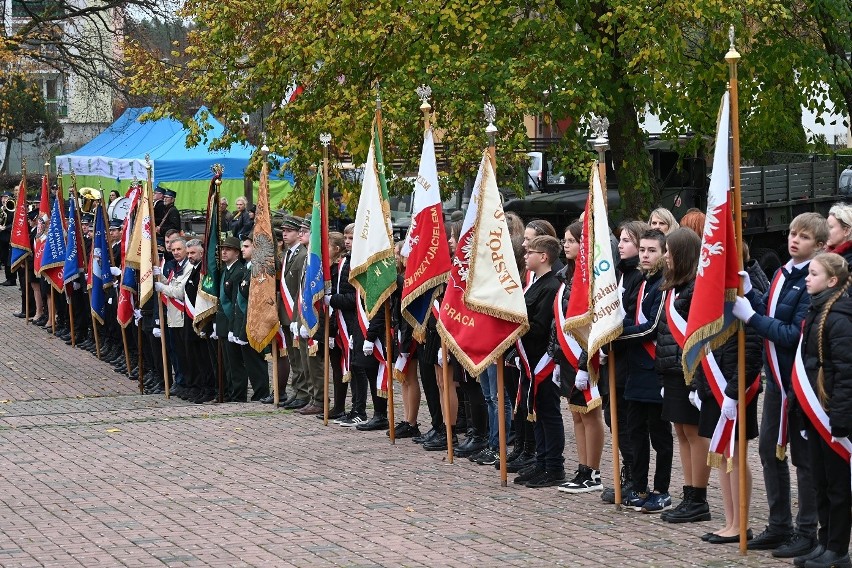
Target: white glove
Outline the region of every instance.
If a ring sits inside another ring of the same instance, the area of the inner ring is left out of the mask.
[[[155,282],[154,284],[154,288],[156,292],[161,292],[165,289],[165,285],[163,283],[159,282]]]
[[[831,442],[836,443],[838,443],[843,442],[843,441],[848,439],[848,437],[837,438],[833,436],[831,438]]]
[[[561,385],[561,369],[559,365],[555,365],[552,376],[552,382],[557,385]]]
[[[134,323],[138,326],[140,321],[143,317],[140,309],[134,309]]]
[[[333,350],[335,347],[335,339],[333,338],[329,338],[328,342],[329,348]]]
[[[307,339],[309,336],[308,329],[304,326],[300,326],[299,330],[299,334],[301,338]]]
[[[520,371],[521,367],[521,362],[520,357],[515,357],[514,360],[514,364],[515,368],[519,369]]]
[[[374,343],[367,340],[365,340],[363,344],[363,354],[366,356],[370,356],[373,354],[374,348]]]
[[[161,330],[159,327],[155,327],[152,331],[154,337],[157,338],[161,338],[162,335]]]
[[[743,293],[748,294],[753,288],[749,273],[744,270],[737,273],[742,277],[743,281]]]
[[[107,303],[108,305],[112,305],[113,303],[113,298],[111,297],[107,299]]]
[[[162,276],[162,271],[161,267],[157,266],[153,266],[152,268],[152,272],[154,276]]]
[[[217,340],[219,339],[218,335],[216,333],[215,325],[214,323],[212,332],[210,335],[210,339]]]
[[[800,431],[800,435],[804,440],[808,440],[808,437],[807,430],[802,430]]]
[[[233,333],[229,331],[227,338],[228,341],[234,343],[235,343],[235,337]]]
[[[690,404],[691,404],[700,411],[702,404],[700,399],[696,391],[690,391],[688,397]]]
[[[660,397],[663,398],[664,398],[664,388],[665,387],[661,388],[660,393]]]
[[[155,326],[160,326],[160,321],[159,319],[155,319],[154,322]]]
[[[603,349],[599,349],[599,363],[601,366],[605,365],[608,355]]]
[[[235,336],[234,337],[234,343],[239,345],[242,346],[248,345],[248,341],[242,341]]]
[[[354,341],[353,336],[350,335],[348,339],[349,350],[354,349]]]
[[[742,322],[747,323],[755,315],[755,311],[748,300],[743,297],[737,297],[733,310],[733,315]]]
[[[299,326],[298,322],[291,322],[290,327],[289,325],[290,332],[294,337],[298,337]]]
[[[331,296],[330,294],[326,294],[324,297],[324,304],[327,306],[331,305],[330,304]]]
[[[442,366],[443,366],[443,352],[441,347],[439,347],[437,354],[437,365]]]
[[[110,273],[114,276],[118,277],[122,275],[122,271],[119,267],[111,266],[110,269]]]
[[[80,290],[81,288],[81,286],[79,282],[78,281],[74,281],[72,284],[73,291],[74,290]]]
[[[579,390],[583,391],[589,389],[589,373],[586,371],[578,370],[576,375],[575,382],[575,387]]]
[[[722,415],[728,420],[732,420],[736,419],[737,415],[737,401],[725,395],[724,397],[721,409]]]

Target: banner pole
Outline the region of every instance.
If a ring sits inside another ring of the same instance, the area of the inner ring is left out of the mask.
[[[170,399],[170,389],[169,370],[166,346],[166,333],[167,328],[161,296],[154,290],[155,301],[158,306],[158,312],[161,334],[160,340],[165,394],[166,399]],[[147,184],[145,189],[148,203],[148,212],[151,225],[153,228],[155,219],[153,210],[152,195],[153,182],[152,177],[152,165],[149,156],[146,156]],[[152,263],[152,267],[155,262],[159,263],[159,257],[156,237],[154,231],[151,231]]]
[[[140,394],[144,394],[144,362],[142,338],[142,334],[141,325],[137,325],[136,335],[137,335],[138,381],[139,390]]]
[[[739,322],[737,335],[738,345],[738,372],[737,441],[739,516],[739,551],[741,555],[747,555],[747,534],[749,505],[746,481],[747,454],[746,423],[746,392],[747,380],[745,366],[745,330],[743,324]],[[734,226],[740,270],[743,270],[743,246],[740,167],[739,117],[738,110],[738,85],[737,68],[740,56],[735,47],[734,25],[729,28],[730,47],[725,57],[729,70],[730,117],[731,123],[731,168],[733,176],[733,208]],[[738,295],[743,296],[743,286],[740,280]]]
[[[449,403],[450,405],[449,389],[451,385],[448,366],[449,366],[447,349],[447,345],[442,336],[441,340],[442,368],[443,396],[444,408],[443,410],[447,442],[447,457],[448,463],[453,464],[452,426],[450,422],[450,412]]]
[[[331,308],[323,301],[324,319],[324,340],[323,355],[324,359],[323,390],[323,425],[328,426],[330,401],[329,386],[330,362],[330,349],[329,345]],[[327,233],[328,229],[327,215],[328,207],[328,146],[331,140],[330,134],[326,133],[320,135],[320,140],[323,146],[322,209],[321,221],[322,225],[321,230]],[[325,295],[331,294],[331,281],[325,281]],[[321,258],[325,258],[330,252],[324,249],[321,253]],[[325,270],[325,262],[322,262],[322,269]]]
[[[497,403],[499,443],[499,456],[501,487],[507,487],[507,476],[506,449],[507,435],[505,421],[503,416],[505,401],[504,377],[505,365],[504,355],[502,353],[497,360],[497,391],[498,399]],[[521,435],[517,432],[516,435]]]
[[[389,374],[388,385],[388,410],[389,436],[391,444],[395,444],[395,425],[394,402],[394,380],[392,368],[392,355],[393,351],[391,342],[393,337],[391,327],[391,323],[390,300],[385,300],[385,347],[387,363],[386,364],[386,370]]]

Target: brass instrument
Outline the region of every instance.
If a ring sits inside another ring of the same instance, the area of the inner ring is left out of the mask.
[[[89,187],[83,187],[78,190],[78,194],[80,198],[80,212],[92,213],[94,210],[97,204],[101,199],[102,195],[101,191],[97,189]]]
[[[0,225],[7,227],[11,224],[9,219],[14,219],[16,208],[16,203],[14,199],[10,197],[5,202],[0,209]]]

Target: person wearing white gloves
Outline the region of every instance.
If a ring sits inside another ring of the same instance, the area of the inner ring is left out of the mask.
[[[216,332],[222,347],[225,377],[223,398],[224,402],[246,402],[245,390],[241,390],[239,385],[245,382],[245,372],[242,351],[239,345],[228,340],[229,333],[233,334],[237,299],[240,284],[245,276],[245,266],[240,257],[240,243],[235,237],[227,237],[219,245],[222,264],[218,306],[215,320]],[[244,396],[239,398],[240,391]]]
[[[296,334],[298,345],[298,351],[304,376],[304,383],[308,404],[298,410],[299,415],[321,415],[324,411],[323,397],[324,393],[324,351],[322,344],[324,337],[324,319],[322,310],[318,310],[317,328],[312,332],[305,325],[305,318],[300,313]],[[299,231],[300,244],[306,249],[310,239],[311,219],[309,215],[301,221]],[[299,276],[299,296],[303,294],[307,263],[303,263]],[[302,297],[301,306],[306,307],[311,303]]]
[[[810,298],[805,288],[811,259],[821,250],[830,237],[827,220],[817,213],[803,213],[794,218],[790,224],[787,245],[790,260],[775,272],[769,292],[748,289],[752,284],[750,277],[744,280],[745,298],[737,298],[733,314],[763,339],[765,348],[764,373],[766,378],[758,445],[769,512],[766,529],[747,544],[750,550],[773,550],[773,557],[794,558],[808,553],[818,546],[816,535],[818,518],[816,504],[815,484],[812,478],[807,441],[798,434],[803,428],[801,417],[789,411],[789,401],[792,394],[790,379],[803,322],[810,306]],[[798,511],[794,523],[792,506],[789,462],[786,458],[786,447],[788,440],[791,460],[796,469],[798,496]]]
[[[279,407],[292,410],[300,409],[311,403],[306,376],[307,369],[303,368],[298,339],[298,302],[301,278],[306,260],[307,248],[300,243],[299,232],[302,219],[292,216],[286,216],[283,221],[281,230],[282,238],[282,256],[281,260],[282,272],[279,288],[284,288],[279,307],[279,318],[285,331],[284,336],[287,356],[289,363],[289,377],[287,381],[291,388],[288,398],[282,392]]]
[[[186,399],[195,396],[187,383],[187,377],[194,375],[190,368],[191,360],[186,351],[186,341],[184,320],[186,319],[184,302],[186,282],[191,274],[191,267],[188,263],[186,241],[183,237],[171,238],[169,245],[173,260],[166,263],[167,268],[164,272],[155,266],[155,275],[162,276],[154,285],[155,291],[165,297],[165,307],[166,325],[162,327],[168,331],[164,337],[167,344],[170,364],[173,370],[174,382],[170,390],[179,398]]]

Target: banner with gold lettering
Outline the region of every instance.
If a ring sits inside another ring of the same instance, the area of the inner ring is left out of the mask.
[[[472,376],[478,376],[528,330],[529,326],[522,285],[490,157],[486,150],[483,156],[461,231],[439,316],[438,330],[452,353]]]

